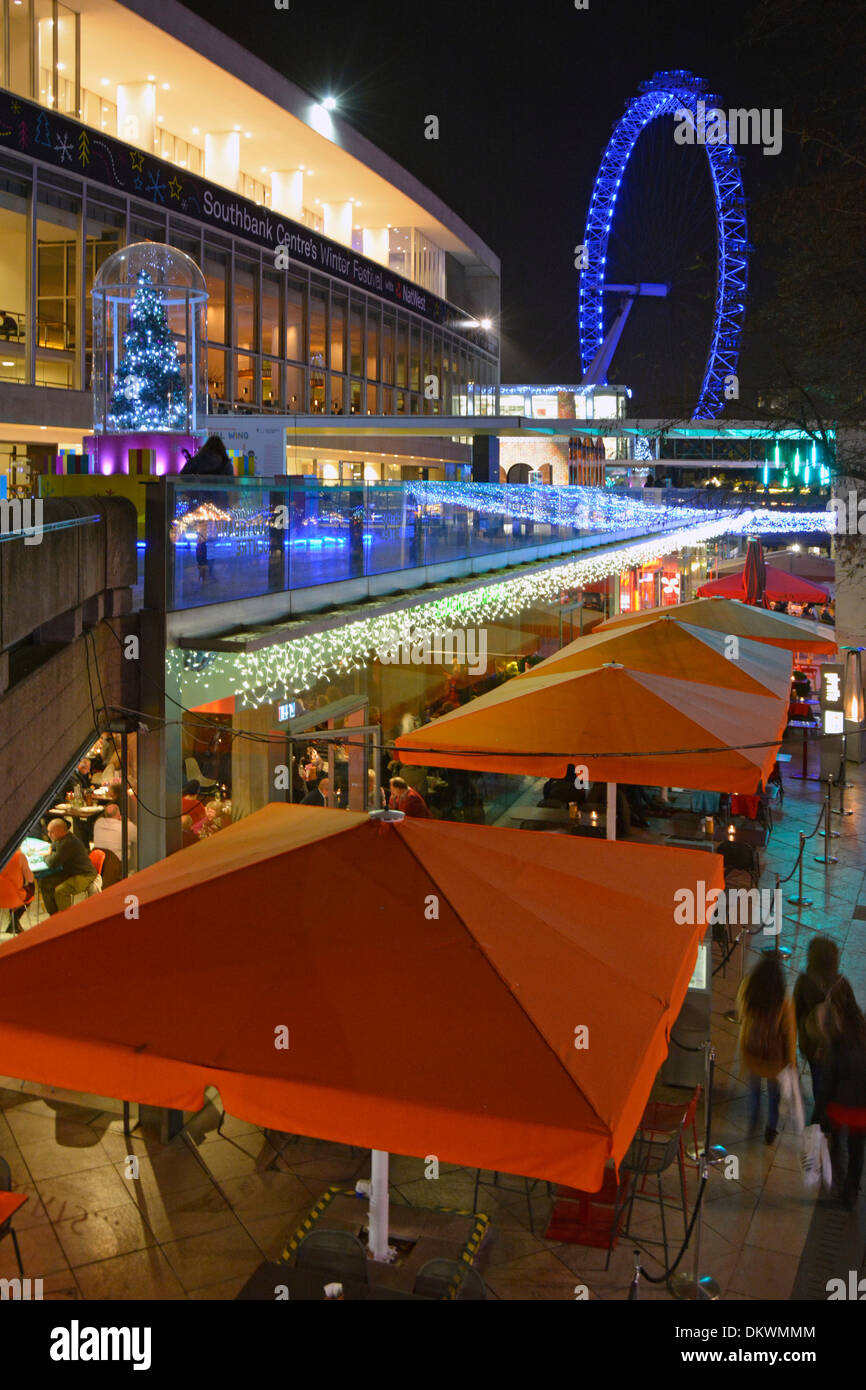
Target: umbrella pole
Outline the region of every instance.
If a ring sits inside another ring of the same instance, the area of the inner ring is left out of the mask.
[[[617,796],[617,782],[607,782],[607,789],[606,816],[606,838],[609,840],[616,840],[616,818]]]
[[[389,1152],[372,1149],[371,1154],[372,1159],[369,1210],[369,1227],[368,1246],[372,1259],[381,1262],[389,1262],[396,1252],[388,1244],[389,1208],[389,1185],[388,1180]]]

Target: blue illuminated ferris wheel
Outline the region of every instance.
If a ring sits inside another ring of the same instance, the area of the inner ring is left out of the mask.
[[[702,360],[709,332],[709,347],[700,388],[696,371],[693,383],[681,387],[693,418],[713,419],[722,414],[727,399],[733,399],[746,304],[749,250],[745,201],[738,154],[730,143],[705,143],[702,150],[675,145],[673,116],[688,111],[698,133],[704,129],[697,103],[708,113],[721,99],[709,93],[705,82],[686,71],[659,72],[640,86],[641,95],[630,100],[607,145],[594,184],[585,230],[579,290],[579,334],[583,384],[603,384],[633,304],[644,299],[676,299],[677,265],[677,234],[696,230],[702,218],[706,224],[705,252],[699,253],[690,242],[684,256],[704,271],[703,293],[694,297],[705,301],[706,316],[694,315],[690,328],[672,331],[668,351]],[[661,250],[653,263],[650,251],[653,220],[678,198],[679,204],[657,236]],[[686,187],[693,178],[704,181],[701,189]],[[625,244],[630,229],[633,245],[630,254]]]

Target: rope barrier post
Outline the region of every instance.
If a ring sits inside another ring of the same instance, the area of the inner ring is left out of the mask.
[[[741,986],[745,971],[745,953],[746,947],[745,943],[747,934],[745,930],[741,930],[737,939],[739,947],[740,966],[739,982]],[[735,1005],[724,1013],[724,1018],[728,1021],[736,1024],[739,1020],[738,1012]]]
[[[782,926],[781,896],[781,877],[777,871],[775,875],[775,886],[772,911],[772,933],[774,937],[774,945],[766,950],[771,951],[779,957],[786,959],[791,957],[792,949],[780,944],[780,938]],[[762,930],[766,932],[768,924],[762,918]]]
[[[703,1203],[700,1204],[695,1227],[694,1270],[691,1276],[684,1272],[673,1275],[670,1281],[670,1288],[673,1295],[683,1301],[714,1301],[721,1298],[721,1288],[712,1276],[700,1274],[700,1255]],[[715,1064],[715,1049],[708,1043],[706,1070],[706,1124],[704,1149],[700,1155],[701,1167],[701,1180],[704,1184],[708,1179],[710,1166],[722,1162],[727,1155],[725,1150],[711,1145],[712,1131],[712,1092]]]
[[[800,845],[798,857],[798,886],[797,895],[788,897],[788,902],[801,908],[812,906],[814,900],[803,897],[803,861],[806,838],[805,833],[801,831],[799,834]]]
[[[853,810],[845,810],[844,797],[845,788],[850,785],[846,780],[847,736],[843,731],[840,769],[838,787],[839,785],[839,807],[831,813],[843,817],[853,816]]]
[[[814,856],[815,862],[825,864],[825,872],[829,872],[829,866],[838,862],[838,858],[830,855],[829,839],[834,835],[838,836],[839,832],[830,831],[831,798],[833,779],[831,774],[827,779],[828,787],[824,807],[825,830],[821,833],[825,838],[825,854],[821,856]]]

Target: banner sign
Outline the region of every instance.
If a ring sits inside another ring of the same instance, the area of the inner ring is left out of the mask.
[[[276,254],[282,245],[291,260],[374,294],[455,332],[485,351],[496,354],[496,340],[482,329],[465,329],[466,314],[381,265],[287,217],[107,135],[6,91],[0,91],[0,148],[8,148],[83,177],[223,231],[233,233]]]

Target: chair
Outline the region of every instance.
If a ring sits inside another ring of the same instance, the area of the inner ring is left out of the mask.
[[[662,1226],[662,1244],[664,1252],[664,1268],[668,1268],[669,1261],[662,1176],[678,1159],[682,1129],[681,1125],[662,1141],[653,1140],[641,1131],[637,1134],[623,1160],[621,1167],[621,1172],[644,1180],[648,1177],[655,1177],[658,1189],[657,1194]],[[614,1236],[617,1231],[622,1210],[627,1207],[626,1225],[623,1234],[628,1235],[635,1200],[654,1200],[654,1196],[646,1197],[636,1181],[631,1184],[631,1196],[620,1199],[618,1195],[605,1269],[609,1268]],[[684,1232],[689,1228],[684,1179],[681,1170],[680,1175],[684,1225]],[[644,1243],[658,1243],[648,1241],[643,1237]]]
[[[95,849],[90,852],[88,857],[96,870],[96,877],[86,891],[85,896],[92,896],[102,892],[103,886],[102,870],[105,863],[106,855],[106,851],[99,849]]]
[[[208,794],[218,789],[219,783],[208,777],[202,771],[195,757],[189,757],[184,760],[184,776],[186,782],[195,781],[199,783],[199,792]]]
[[[338,1281],[342,1278],[368,1283],[367,1251],[357,1236],[345,1231],[322,1229],[311,1231],[300,1244],[297,1250],[295,1264],[297,1268],[319,1271],[331,1281]]]
[[[0,1156],[0,1243],[8,1233],[12,1240],[20,1275],[24,1279],[24,1273],[17,1236],[11,1224],[13,1214],[29,1199],[26,1193],[12,1193],[11,1172],[7,1161]]]
[[[772,809],[772,798],[766,791],[759,796],[759,803],[758,810],[755,820],[765,828],[767,840],[772,833],[774,826],[774,821]]]
[[[103,864],[101,870],[102,888],[108,888],[121,881],[123,877],[121,860],[113,850],[105,850]]]
[[[742,871],[748,875],[753,885],[757,887],[760,879],[760,864],[756,850],[754,846],[734,841],[723,841],[716,847],[716,853],[722,855],[727,886],[727,875],[732,871]]]
[[[681,1176],[684,1183],[684,1166],[686,1155],[684,1140],[686,1132],[691,1129],[694,1148],[688,1154],[689,1159],[700,1173],[699,1155],[700,1151],[696,1115],[702,1088],[698,1083],[689,1101],[685,1105],[665,1102],[648,1102],[641,1117],[640,1130],[651,1138],[660,1133],[667,1134],[680,1130],[679,1161]]]
[[[465,1301],[486,1301],[487,1295],[486,1285],[478,1271],[469,1262],[439,1258],[433,1258],[425,1263],[417,1273],[412,1292],[418,1295],[443,1301],[461,1299]]]

